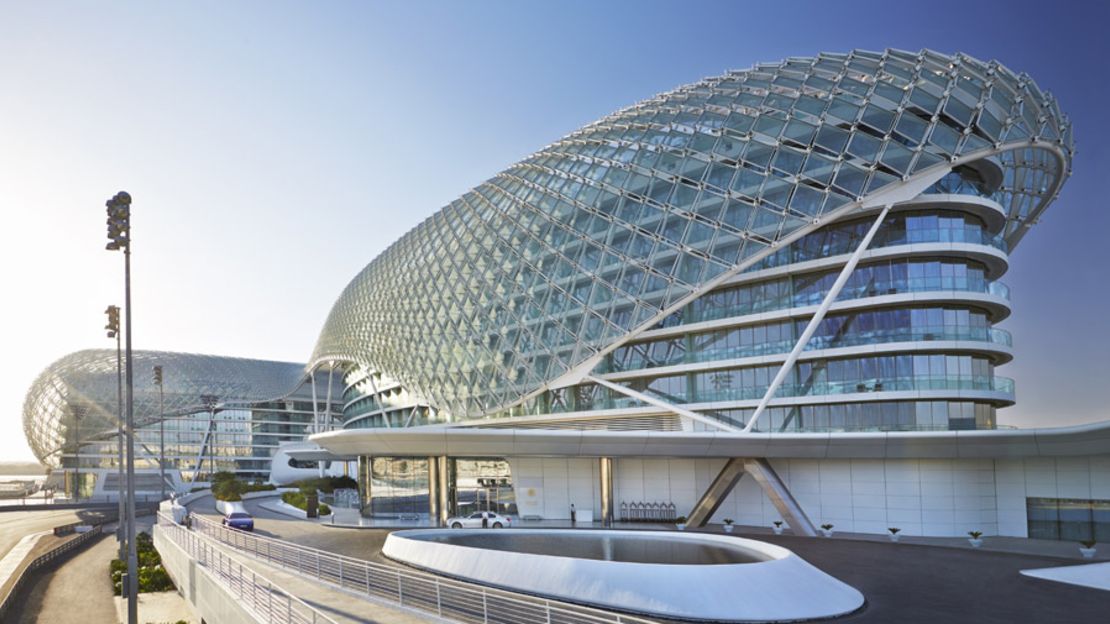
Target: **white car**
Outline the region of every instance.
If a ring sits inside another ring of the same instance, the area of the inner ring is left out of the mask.
[[[448,526],[454,529],[469,528],[507,528],[511,526],[511,518],[492,512],[475,512],[467,516],[461,516],[449,518],[447,522]]]

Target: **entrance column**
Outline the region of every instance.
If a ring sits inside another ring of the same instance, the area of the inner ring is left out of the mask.
[[[428,456],[427,461],[428,467],[429,519],[431,526],[445,527],[448,516],[448,479],[447,456]]]
[[[437,490],[438,497],[437,506],[438,512],[437,525],[441,527],[447,526],[447,521],[450,511],[448,503],[449,485],[450,473],[448,469],[448,458],[445,456],[439,456],[435,458],[436,464],[436,468],[435,472],[438,479]]]
[[[358,457],[358,478],[360,501],[360,515],[364,517],[372,517],[372,457],[363,455]]]
[[[611,457],[600,457],[599,462],[600,490],[600,515],[603,526],[610,527],[613,521],[613,502],[612,477],[613,461]]]

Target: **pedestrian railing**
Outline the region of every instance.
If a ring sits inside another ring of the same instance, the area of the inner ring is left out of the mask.
[[[251,611],[258,621],[267,624],[337,624],[334,620],[231,557],[219,546],[218,542],[202,532],[195,532],[175,523],[172,517],[164,513],[158,513],[158,529],[160,533],[180,547],[193,559],[207,570],[238,599],[239,603]]]
[[[526,597],[509,592],[445,578],[411,569],[370,562],[277,539],[259,536],[224,527],[219,523],[199,515],[190,515],[193,530],[244,553],[276,566],[336,587],[407,608],[415,609],[447,619],[466,623],[487,624],[654,624],[651,620],[547,599]]]

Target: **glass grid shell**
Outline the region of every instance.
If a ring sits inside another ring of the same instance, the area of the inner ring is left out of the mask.
[[[152,365],[162,365],[164,381],[164,415],[169,416],[189,414],[214,406],[221,409],[283,398],[295,392],[306,377],[303,364],[264,361],[206,355],[134,350],[134,418],[137,429],[159,420],[159,391],[151,379]],[[92,441],[101,435],[115,433],[118,417],[116,352],[112,350],[84,350],[64,357],[49,366],[33,383],[24,402],[23,423],[25,435],[36,457],[42,462],[59,452],[74,448],[73,433],[78,426],[83,441]],[[318,386],[326,391],[327,372],[317,373]]]
[[[975,159],[991,160],[1003,176],[994,198],[1008,210],[1004,238],[1012,249],[1052,198],[1067,175],[1073,149],[1071,127],[1054,100],[1025,75],[963,55],[887,50],[790,59],[708,78],[632,105],[566,136],[469,191],[402,237],[358,274],[333,305],[311,362],[347,361],[391,376],[422,400],[454,419],[481,416],[511,406],[654,323],[661,314],[705,292],[718,277],[736,272],[787,237],[816,228],[816,220],[934,168]]]

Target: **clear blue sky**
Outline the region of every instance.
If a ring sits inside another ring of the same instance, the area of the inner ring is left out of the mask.
[[[1108,418],[1108,261],[1107,156],[1110,11],[1095,2],[685,2],[225,3],[5,3],[0,6],[0,192],[6,224],[1,252],[4,335],[0,367],[0,459],[28,458],[19,419],[25,390],[43,367],[71,350],[110,345],[101,330],[104,306],[120,301],[120,256],[104,252],[104,200],[122,188],[134,195],[136,347],[304,361],[334,299],[352,276],[392,241],[470,187],[569,131],[629,103],[724,70],[823,50],[926,48],[998,59],[1055,93],[1074,122],[1079,148],[1074,174],[1057,202],[1017,249],[1006,282],[1013,287],[1015,314],[1002,326],[1014,332],[1016,360],[999,371],[1018,380],[1018,406],[1002,411],[1002,422],[1061,424]]]

